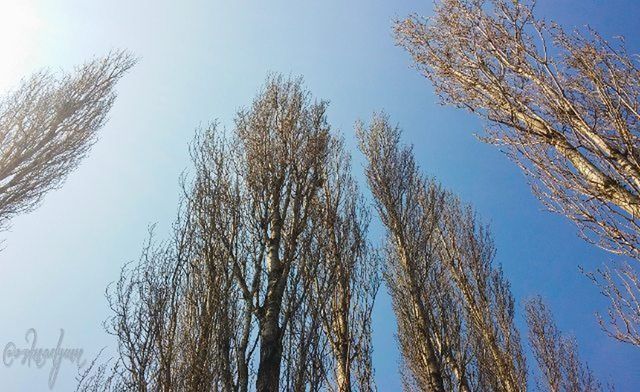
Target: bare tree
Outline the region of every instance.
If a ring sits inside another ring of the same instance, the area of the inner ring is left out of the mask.
[[[43,70],[26,79],[14,90],[10,92],[0,100],[0,227],[6,227],[10,218],[19,213],[30,211],[37,206],[46,192],[61,185],[65,178],[78,164],[96,140],[97,132],[103,125],[116,96],[114,87],[123,74],[133,66],[136,61],[126,52],[118,51],[101,58],[95,59],[77,68],[73,73],[59,76]]]
[[[373,391],[375,387],[372,370],[371,323],[371,315],[375,299],[380,283],[378,255],[367,243],[367,230],[369,222],[369,213],[351,173],[350,156],[346,153],[341,140],[334,139],[329,158],[319,204],[323,213],[319,217],[320,221],[315,225],[319,230],[320,259],[325,260],[321,270],[315,276],[318,288],[324,287],[324,300],[320,303],[321,315],[326,337],[333,353],[336,390],[340,392],[359,391]]]
[[[494,247],[487,228],[479,224],[471,208],[463,205],[458,198],[421,174],[414,160],[412,150],[400,145],[400,130],[389,125],[386,115],[377,115],[367,129],[361,124],[357,125],[361,148],[368,160],[366,176],[376,203],[377,210],[387,230],[387,245],[385,275],[398,321],[398,335],[404,363],[405,388],[429,391],[457,390],[461,391],[482,390],[521,391],[526,389],[526,369],[518,332],[514,325],[514,303],[509,287],[499,268],[493,265]]]
[[[228,187],[231,176],[218,136],[212,132],[213,127],[197,133],[191,153],[197,175],[191,182],[183,181],[184,198],[174,225],[172,238],[165,242],[156,242],[151,235],[138,262],[127,264],[123,269],[119,281],[109,289],[107,295],[113,314],[106,324],[106,329],[116,337],[118,342],[118,357],[112,367],[108,363],[96,364],[82,375],[77,390],[186,391],[215,390],[224,391],[247,391],[249,387],[251,346],[256,340],[250,334],[253,320],[251,312],[246,309],[231,269],[231,255],[213,227],[231,223],[226,219],[239,211],[234,206],[233,189]],[[212,215],[214,206],[230,213]]]
[[[443,0],[437,3],[433,18],[423,18],[415,15],[397,23],[395,29],[397,40],[412,56],[419,70],[431,80],[444,101],[477,113],[489,123],[486,140],[504,147],[509,155],[530,177],[533,191],[551,210],[564,214],[575,222],[583,238],[613,253],[640,258],[640,165],[638,147],[638,129],[640,98],[640,71],[636,58],[628,55],[623,46],[610,44],[595,32],[568,34],[558,25],[535,18],[533,1],[481,0]],[[632,314],[620,315],[623,319],[638,326],[638,319]]]
[[[329,128],[325,118],[326,102],[311,103],[308,93],[301,88],[301,82],[276,77],[269,80],[250,109],[239,112],[236,121],[237,141],[242,150],[243,174],[246,180],[246,194],[252,209],[248,224],[255,227],[254,247],[258,256],[254,261],[254,269],[259,276],[260,290],[255,306],[259,326],[260,348],[257,382],[257,391],[274,391],[279,389],[283,337],[292,312],[283,313],[282,307],[287,287],[303,270],[298,256],[310,229],[309,221],[322,181],[322,171],[326,163],[329,135]],[[250,287],[251,280],[238,274],[242,287]]]
[[[191,148],[191,156],[195,171],[195,178],[190,186],[182,185],[191,210],[189,215],[195,224],[192,242],[196,244],[200,255],[189,262],[189,290],[184,295],[187,302],[185,306],[189,319],[180,321],[188,335],[183,335],[190,343],[186,352],[202,352],[200,356],[190,359],[188,368],[196,371],[192,378],[192,390],[201,390],[204,385],[210,385],[212,390],[218,389],[228,391],[248,391],[251,378],[251,359],[257,339],[252,332],[254,324],[252,299],[245,296],[236,278],[238,260],[250,260],[249,248],[244,246],[247,237],[244,228],[242,197],[234,164],[223,135],[219,131],[215,123],[208,128],[197,133]],[[198,372],[206,369],[206,378],[198,377]],[[238,273],[247,274],[247,265]],[[191,333],[200,330],[197,334]]]
[[[439,354],[437,345],[436,326],[433,321],[431,311],[438,308],[430,303],[439,292],[428,286],[434,279],[434,265],[426,260],[425,253],[429,251],[425,242],[427,234],[422,228],[418,191],[422,191],[425,185],[417,172],[410,150],[398,150],[399,133],[387,127],[383,120],[373,124],[367,134],[360,126],[361,148],[369,162],[366,173],[370,188],[376,201],[376,206],[382,220],[389,233],[385,271],[385,278],[391,294],[398,323],[398,333],[404,361],[419,385],[425,390],[445,391],[444,359]],[[440,292],[449,294],[447,289]]]
[[[350,174],[349,158],[341,142],[331,134],[325,117],[326,103],[311,100],[300,79],[293,80],[271,75],[250,108],[238,111],[233,130],[226,133],[215,124],[197,133],[190,152],[196,170],[192,179],[183,181],[184,199],[171,241],[146,247],[140,262],[125,270],[109,297],[114,314],[107,327],[120,341],[117,384],[132,390],[312,391],[337,389],[341,391],[374,390],[371,357],[371,312],[378,285],[375,254],[366,241],[368,214]],[[90,387],[109,378],[100,376],[104,368],[96,367],[96,373],[83,378]]]
[[[577,352],[577,347],[574,339],[561,334],[554,321],[551,312],[541,299],[538,297],[526,302],[526,316],[529,329],[529,342],[543,379],[538,381],[539,386],[550,392],[587,392],[603,390],[601,384],[597,381],[589,368],[581,362]]]
[[[184,197],[173,231],[175,235],[167,242],[157,242],[150,238],[139,261],[124,267],[119,281],[107,293],[113,314],[106,324],[107,330],[117,337],[119,355],[111,373],[104,370],[109,368],[104,363],[85,376],[80,384],[84,390],[93,390],[97,386],[105,390],[160,391],[199,391],[204,390],[247,391],[249,387],[251,346],[256,340],[251,334],[253,323],[252,314],[245,305],[231,268],[233,261],[226,245],[216,231],[227,225],[229,236],[234,242],[238,239],[231,229],[233,220],[239,212],[231,183],[232,177],[220,140],[213,127],[197,133],[192,151],[192,158],[197,173],[192,182],[183,181]],[[218,208],[226,212],[217,215]]]
[[[164,345],[162,341],[171,341],[173,337],[169,333],[169,326],[177,315],[176,306],[173,296],[175,284],[172,266],[173,249],[169,246],[154,245],[151,238],[145,247],[139,263],[129,264],[123,268],[121,277],[109,295],[109,303],[114,314],[106,326],[108,331],[118,338],[120,360],[115,365],[120,372],[116,384],[126,390],[145,391],[151,390],[168,391],[172,383],[170,370],[165,357],[175,355],[169,346]]]

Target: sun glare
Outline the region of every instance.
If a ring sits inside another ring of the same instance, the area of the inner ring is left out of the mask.
[[[0,92],[1,92],[12,86],[23,77],[25,72],[34,53],[36,32],[41,27],[41,22],[37,16],[34,4],[32,0],[0,0]]]

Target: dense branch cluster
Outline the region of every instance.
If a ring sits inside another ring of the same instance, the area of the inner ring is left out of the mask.
[[[385,266],[385,279],[391,295],[398,323],[398,335],[404,367],[403,376],[405,390],[426,391],[527,391],[527,369],[519,332],[514,323],[516,308],[508,283],[499,267],[494,262],[495,249],[488,227],[481,224],[470,206],[466,206],[453,194],[422,174],[416,164],[411,149],[400,144],[400,130],[389,125],[387,116],[377,115],[367,129],[361,124],[358,131],[362,149],[368,160],[366,176],[375,200],[377,210],[387,231]],[[548,389],[552,391],[597,391],[601,387],[579,359],[570,339],[560,334],[544,304],[538,299],[527,304],[531,346],[545,382],[555,385],[551,378],[557,375],[543,370],[560,366],[559,374],[568,376],[575,387]],[[559,350],[557,356],[548,354]]]
[[[372,312],[381,281],[385,281],[397,320],[403,388],[407,391],[478,391],[523,392],[533,386],[553,392],[591,392],[606,389],[580,359],[575,341],[560,332],[547,305],[538,297],[526,302],[529,347],[537,368],[530,372],[516,320],[517,306],[501,267],[494,260],[496,252],[489,228],[480,221],[472,207],[420,171],[411,148],[401,144],[401,133],[384,114],[374,115],[370,125],[356,124],[359,147],[366,159],[365,177],[386,236],[381,247],[372,246],[369,237],[370,210],[352,174],[351,159],[344,141],[327,123],[327,102],[314,100],[301,81],[271,74],[249,107],[239,110],[229,131],[214,123],[197,131],[190,150],[194,172],[182,178],[183,195],[169,240],[156,241],[152,228],[139,260],[123,266],[119,280],[106,290],[112,314],[104,326],[119,343],[116,359],[102,364],[97,360],[80,376],[77,391],[339,391],[375,391],[372,338]],[[615,254],[640,261],[640,64],[620,46],[613,46],[595,32],[568,34],[559,26],[536,17],[532,0],[439,0],[432,19],[413,15],[395,24],[396,41],[411,54],[418,69],[432,82],[443,101],[479,114],[488,124],[485,140],[501,146],[529,177],[534,192],[548,208],[574,220],[583,238]],[[47,191],[59,187],[93,145],[115,98],[114,85],[136,62],[127,52],[113,52],[58,78],[47,72],[37,73],[0,100],[0,230],[17,214],[34,209]],[[640,277],[631,263],[586,274],[610,301],[609,313],[598,318],[607,335],[640,347]]]
[[[640,70],[637,58],[628,55],[623,47],[611,45],[595,32],[569,34],[556,24],[545,22],[534,15],[534,2],[498,0],[443,0],[438,2],[432,19],[413,16],[397,23],[395,29],[397,40],[412,56],[419,70],[432,82],[444,101],[479,114],[489,124],[486,139],[505,148],[507,153],[530,177],[533,190],[550,209],[565,215],[575,222],[583,238],[611,252],[640,259],[640,153],[638,149],[640,112]],[[610,286],[602,291],[611,298],[613,311],[620,322],[635,324],[634,330],[638,329],[640,302],[626,291],[617,291],[606,274],[600,281]],[[616,301],[631,303],[626,316],[616,309]],[[624,341],[639,341],[637,336]]]
[[[0,100],[0,227],[6,227],[10,218],[19,213],[30,211],[39,203],[46,192],[61,185],[65,178],[78,164],[86,154],[97,138],[97,132],[103,125],[116,96],[114,88],[119,79],[134,65],[135,61],[127,52],[112,52],[106,57],[93,60],[76,69],[73,73],[59,77],[44,71],[31,76]]]
[[[114,314],[107,326],[120,343],[116,373],[86,374],[79,389],[90,390],[100,383],[116,383],[116,389],[144,391],[207,390],[242,391],[311,390],[374,391],[371,357],[371,312],[379,284],[376,253],[367,241],[368,212],[351,174],[349,159],[341,140],[332,134],[325,118],[326,102],[313,101],[299,81],[272,76],[249,109],[239,111],[230,135],[215,124],[197,133],[191,153],[195,169],[194,180],[184,182],[185,196],[171,242],[147,245],[140,262],[125,270],[109,296]]]
[[[365,172],[378,214],[387,232],[383,249],[373,248],[368,241],[369,211],[351,174],[350,158],[341,139],[331,132],[325,118],[326,102],[312,101],[299,80],[292,80],[272,75],[249,109],[239,111],[230,133],[214,124],[196,134],[191,151],[194,175],[182,181],[184,196],[170,241],[156,242],[151,235],[139,261],[124,267],[119,281],[107,292],[113,314],[105,326],[118,340],[118,357],[114,363],[95,364],[81,376],[78,391],[359,391],[375,391],[371,338],[372,309],[382,276],[387,284],[397,319],[404,388],[408,391],[527,391],[528,372],[519,331],[515,325],[516,306],[507,280],[494,260],[495,250],[489,229],[478,220],[472,208],[420,172],[410,148],[401,145],[399,128],[390,126],[386,115],[375,115],[370,125],[357,124],[360,149],[368,159]],[[559,333],[545,305],[538,299],[528,305],[530,340],[544,382],[553,391],[596,391],[601,387],[579,359],[573,342]]]

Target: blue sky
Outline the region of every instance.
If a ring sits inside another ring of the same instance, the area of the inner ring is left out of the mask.
[[[492,225],[500,262],[519,302],[539,293],[549,302],[562,329],[575,335],[584,358],[602,380],[614,380],[620,391],[640,387],[640,351],[609,340],[600,332],[592,313],[607,305],[578,269],[580,264],[589,270],[614,258],[577,239],[575,228],[563,217],[546,212],[531,194],[522,173],[495,148],[478,142],[472,133],[482,131],[480,122],[462,111],[440,106],[428,82],[411,69],[409,57],[392,43],[391,21],[415,11],[428,16],[432,7],[429,1],[329,1],[321,2],[267,1],[172,1],[0,0],[0,52],[0,87],[10,86],[20,76],[44,66],[66,69],[90,56],[103,54],[113,48],[127,48],[142,59],[118,87],[119,97],[98,143],[63,188],[48,195],[38,210],[15,219],[0,253],[0,348],[10,341],[23,346],[25,331],[32,326],[38,330],[39,346],[54,346],[61,327],[66,330],[64,346],[84,348],[87,359],[106,346],[113,350],[115,341],[102,330],[101,322],[110,314],[103,294],[107,284],[116,279],[123,263],[137,258],[149,225],[158,222],[158,235],[166,234],[177,210],[179,174],[189,167],[187,146],[196,127],[215,119],[230,126],[237,107],[248,105],[269,71],[302,76],[316,97],[330,100],[329,122],[342,132],[353,149],[356,175],[362,179],[362,158],[354,147],[353,123],[358,119],[368,120],[373,112],[384,109],[404,130],[404,140],[415,145],[415,153],[423,169],[476,207],[483,219]],[[640,52],[639,2],[630,0],[538,0],[538,12],[567,26],[592,25],[606,37],[625,35],[631,52]],[[399,389],[392,310],[383,289],[374,316],[375,371],[381,392]],[[3,390],[46,390],[49,368],[27,369],[13,365],[10,369],[0,365]],[[76,371],[63,363],[55,390],[71,390]],[[382,231],[375,222],[371,239],[381,239]]]

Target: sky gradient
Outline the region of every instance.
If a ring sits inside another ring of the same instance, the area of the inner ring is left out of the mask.
[[[522,301],[540,293],[553,309],[560,329],[576,336],[582,356],[602,381],[613,381],[621,392],[640,388],[640,350],[612,341],[599,331],[593,312],[604,310],[606,303],[587,279],[578,272],[578,265],[590,270],[615,258],[578,239],[575,227],[563,217],[546,212],[530,191],[523,174],[496,148],[479,142],[472,133],[481,132],[482,124],[474,117],[457,109],[440,106],[428,81],[411,68],[409,56],[393,44],[391,22],[412,12],[430,15],[430,1],[332,1],[320,2],[268,1],[168,1],[0,0],[0,64],[0,89],[15,84],[19,77],[42,67],[65,69],[115,48],[129,48],[141,61],[118,85],[119,96],[97,144],[61,189],[47,195],[37,211],[15,218],[9,232],[0,234],[4,241],[0,257],[0,349],[10,340],[23,347],[25,330],[32,327],[38,330],[39,346],[55,346],[60,327],[66,329],[64,347],[83,347],[89,360],[105,345],[112,353],[116,343],[100,325],[110,314],[103,294],[108,283],[117,279],[121,265],[138,257],[150,224],[157,223],[158,237],[166,236],[177,211],[179,174],[189,169],[187,147],[196,127],[218,119],[222,125],[231,126],[237,108],[248,105],[269,71],[302,76],[315,97],[330,100],[328,119],[334,129],[343,133],[354,154],[354,174],[362,181],[362,157],[355,147],[353,125],[357,119],[368,121],[374,111],[384,110],[404,131],[404,141],[414,144],[416,157],[424,171],[474,205],[483,220],[491,224],[498,252],[496,261],[502,264],[522,314]],[[629,0],[538,0],[538,13],[569,27],[589,24],[608,38],[624,34],[631,53],[640,53],[640,2]],[[374,361],[379,391],[396,391],[399,387],[393,314],[383,288],[374,313]],[[49,368],[0,367],[3,390],[46,390]],[[63,364],[54,390],[73,390],[75,370],[68,364]],[[370,238],[381,240],[383,231],[375,218]]]

